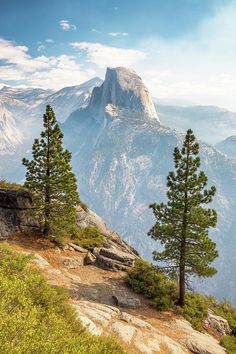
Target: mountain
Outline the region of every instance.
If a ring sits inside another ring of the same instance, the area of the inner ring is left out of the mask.
[[[34,137],[38,134],[42,127],[42,117],[45,111],[45,105],[50,104],[53,108],[58,120],[64,122],[72,112],[78,109],[86,107],[92,91],[95,86],[101,85],[103,81],[97,77],[77,86],[67,87],[55,92],[51,90],[46,90],[35,88],[16,88],[4,86],[0,91],[0,114],[8,117],[8,125],[11,125],[14,131],[14,124],[16,128],[16,140],[19,134],[21,134],[21,142],[23,145],[29,143],[31,144]],[[6,154],[11,150],[10,145],[4,150]],[[4,130],[0,128],[0,135],[5,136]],[[7,136],[3,139],[7,140]]]
[[[41,104],[41,112],[44,112],[46,103],[47,104],[51,105],[53,108],[58,121],[63,122],[66,120],[73,111],[86,107],[90,98],[93,88],[102,84],[103,80],[97,77],[96,77],[80,85],[70,87],[66,87],[48,96],[46,100]]]
[[[200,139],[213,145],[226,138],[229,136],[229,132],[236,135],[236,113],[214,106],[190,106],[186,107],[184,106],[164,105],[156,104],[156,109],[163,125],[170,127],[180,132],[185,132],[188,128],[192,128],[198,137]]]
[[[99,214],[147,259],[151,259],[151,253],[158,245],[146,236],[147,232],[154,223],[154,219],[152,213],[148,207],[151,202],[165,200],[166,182],[166,176],[173,167],[172,155],[174,147],[182,143],[183,135],[161,125],[155,112],[151,109],[151,115],[145,113],[150,111],[150,98],[140,79],[136,73],[122,68],[108,69],[104,83],[98,88],[94,89],[88,106],[73,113],[62,126],[65,136],[65,144],[73,153],[73,165],[78,178],[81,197],[92,208]],[[217,276],[206,282],[198,282],[198,289],[215,295],[220,298],[226,297],[236,302],[235,288],[236,280],[232,278],[232,272],[236,265],[236,260],[234,250],[236,239],[236,221],[234,216],[236,212],[236,161],[225,156],[207,144],[201,143],[201,153],[202,167],[209,178],[209,183],[217,186],[218,193],[213,206],[219,211],[218,228],[212,232],[212,237],[217,243],[220,254],[216,264],[219,271]],[[120,80],[124,74],[129,76],[127,80]],[[139,87],[131,85],[137,80]],[[145,91],[145,100],[141,97]],[[131,102],[132,96],[136,99]]]
[[[0,178],[4,178],[12,180],[22,180],[24,173],[24,169],[21,164],[22,157],[26,156],[30,156],[31,147],[34,138],[37,137],[42,129],[42,117],[45,111],[45,106],[48,104],[52,105],[57,117],[64,121],[73,111],[84,107],[88,104],[88,100],[94,87],[101,84],[102,80],[97,77],[80,85],[65,88],[56,92],[49,90],[30,88],[16,88],[4,86],[0,91],[0,153],[1,157],[0,170]]]
[[[233,157],[236,158],[236,135],[234,135],[229,137],[215,145],[216,148],[223,153],[229,156],[229,157]]]
[[[157,115],[154,105],[150,97],[147,89],[138,75],[132,70],[127,69],[123,67],[118,67],[116,68],[107,68],[105,79],[104,83],[99,87],[94,88],[90,101],[90,109],[95,111],[96,114],[105,110],[112,111],[112,107],[123,108],[136,112],[139,112],[149,119],[153,119],[159,121]]]
[[[17,129],[16,123],[10,112],[0,103],[0,155],[3,155],[7,153],[12,154],[14,154],[15,151],[18,144],[19,145],[22,141],[22,136],[21,132]]]

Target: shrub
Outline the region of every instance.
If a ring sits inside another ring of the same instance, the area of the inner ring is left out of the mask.
[[[208,307],[208,302],[206,297],[197,293],[190,293],[190,292],[186,294],[185,304],[182,310],[182,313],[185,318],[189,321],[196,330],[202,331],[203,329],[203,320],[206,318],[207,314]]]
[[[14,189],[16,190],[23,189],[23,186],[21,184],[9,182],[3,179],[0,179],[0,189]]]
[[[12,354],[16,353],[21,354],[31,354],[35,353],[54,354],[59,353],[82,354],[111,353],[121,354],[125,351],[111,338],[105,338],[89,335],[76,317],[76,312],[67,304],[68,294],[61,288],[53,288],[48,285],[40,273],[28,265],[29,257],[24,255],[17,255],[5,246],[1,245],[0,252],[0,354]]]
[[[167,310],[174,307],[177,299],[177,286],[175,282],[169,279],[161,272],[153,266],[146,262],[142,260],[137,260],[134,266],[130,272],[126,279],[127,283],[132,287],[135,292],[142,294],[150,300],[150,304],[159,310]]]
[[[236,352],[236,337],[232,336],[227,336],[229,335],[222,337],[220,341],[220,344],[226,348],[227,352],[227,354],[235,354]]]
[[[78,228],[74,235],[72,236],[74,240],[74,243],[89,250],[93,250],[93,248],[98,247],[101,245],[104,240],[104,236],[101,234],[97,228],[90,226],[89,226],[85,228]]]

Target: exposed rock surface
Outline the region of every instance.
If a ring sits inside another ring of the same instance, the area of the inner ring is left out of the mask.
[[[92,253],[88,251],[84,259],[84,265],[90,265],[94,264],[96,260],[96,256],[92,254]]]
[[[89,106],[92,110],[94,109],[100,111],[107,109],[105,108],[111,109],[114,107],[120,107],[132,110],[133,111],[141,112],[146,118],[150,119],[154,119],[157,121],[159,121],[154,105],[150,97],[147,89],[141,79],[134,70],[129,69],[122,67],[118,67],[116,68],[107,68],[105,80],[103,84],[99,87],[95,87],[93,90]]]
[[[156,353],[171,354],[182,354],[186,353],[205,354],[226,354],[225,350],[219,345],[218,341],[211,336],[206,334],[200,333],[193,329],[187,321],[183,320],[176,320],[168,326],[175,328],[176,333],[181,337],[177,340],[174,340],[165,334],[162,328],[158,328],[139,318],[125,312],[121,311],[114,307],[90,302],[80,301],[74,301],[73,305],[77,312],[79,317],[90,331],[95,334],[100,333],[116,335],[121,341],[128,345],[129,353],[141,353],[152,354]]]
[[[32,201],[29,194],[22,190],[10,190],[0,189],[0,238],[4,239],[11,234],[19,232],[28,232],[38,227],[38,225],[28,213],[31,208],[32,210]]]
[[[113,299],[115,304],[120,307],[129,308],[133,308],[133,309],[137,308],[141,306],[140,300],[138,298],[134,297],[125,297],[114,295],[113,294]]]
[[[194,330],[189,322],[185,320],[181,320],[177,319],[169,325],[173,328],[178,328],[180,331],[180,335],[179,342],[187,348],[194,354],[224,354],[226,353],[225,349],[220,346],[218,341],[210,335],[198,332],[199,331]]]
[[[231,334],[231,330],[228,321],[220,316],[219,316],[215,314],[209,308],[208,313],[208,315],[204,322],[210,327],[217,331],[218,332],[222,335],[229,335]]]
[[[137,252],[115,232],[108,228],[102,219],[96,214],[89,209],[85,211],[80,205],[77,209],[77,223],[79,227],[84,228],[90,226],[97,228],[104,237],[104,241],[101,247],[94,248],[91,255],[89,251],[84,260],[85,264],[95,264],[100,267],[106,269],[115,271],[118,270],[122,270],[126,271],[133,265],[138,256]]]

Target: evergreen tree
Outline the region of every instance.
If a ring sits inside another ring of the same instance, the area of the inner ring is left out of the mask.
[[[154,239],[159,241],[164,247],[162,252],[153,251],[153,256],[154,260],[166,263],[164,269],[168,272],[178,275],[179,283],[179,305],[184,307],[186,282],[189,276],[194,275],[205,277],[213,276],[216,272],[216,269],[208,265],[218,256],[215,243],[208,236],[209,227],[215,227],[217,223],[217,214],[215,210],[209,209],[202,206],[211,202],[217,189],[213,186],[209,189],[206,188],[207,184],[207,178],[203,171],[198,171],[200,165],[199,150],[199,146],[195,139],[193,132],[189,129],[186,134],[182,149],[176,147],[173,154],[175,166],[175,172],[170,172],[167,178],[167,196],[168,200],[167,204],[163,203],[150,205],[157,221],[148,234]]]
[[[79,202],[76,179],[70,164],[71,158],[71,154],[68,150],[64,150],[62,144],[63,135],[58,125],[52,108],[48,105],[46,108],[46,112],[43,117],[43,123],[44,129],[41,133],[41,139],[35,139],[32,149],[32,153],[33,159],[30,161],[24,158],[22,162],[27,169],[26,176],[25,187],[30,191],[33,196],[35,204],[34,215],[38,217],[43,227],[43,233],[45,237],[51,236],[58,237],[67,235],[76,225],[76,206]]]

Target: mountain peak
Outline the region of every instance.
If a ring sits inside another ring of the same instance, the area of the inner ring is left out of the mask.
[[[135,71],[124,67],[118,67],[114,68],[108,67],[107,69],[104,83],[99,87],[95,87],[92,94],[90,102],[90,108],[100,109],[104,110],[107,105],[111,105],[115,106],[119,108],[125,108],[144,114],[145,118],[159,120],[153,103],[150,97],[148,90],[140,78]]]

